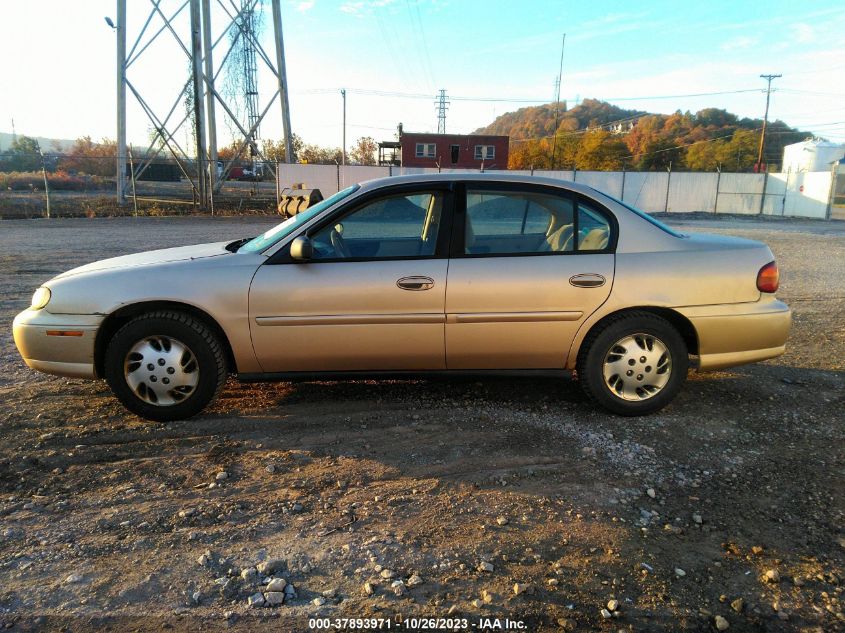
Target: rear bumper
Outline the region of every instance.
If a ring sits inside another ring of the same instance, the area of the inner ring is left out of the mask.
[[[28,310],[19,313],[13,323],[13,335],[15,343],[25,363],[31,368],[45,373],[69,377],[88,378],[96,378],[94,364],[94,344],[97,330],[104,317],[98,315],[56,315],[43,310]]]
[[[791,323],[791,311],[787,305],[771,296],[764,296],[759,302],[721,306],[701,306],[676,309],[688,318],[696,330],[699,346],[699,370],[703,371],[720,369],[774,358],[784,353]]]

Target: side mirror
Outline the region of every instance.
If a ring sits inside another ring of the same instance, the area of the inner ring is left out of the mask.
[[[304,262],[310,260],[313,256],[313,246],[311,241],[305,234],[297,237],[291,242],[290,249],[290,255],[293,260]]]

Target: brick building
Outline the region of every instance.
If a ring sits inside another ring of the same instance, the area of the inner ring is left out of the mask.
[[[482,165],[486,169],[507,169],[509,140],[509,136],[485,135],[462,135],[423,133],[403,133],[400,138],[402,167],[439,167],[445,169],[480,169]]]

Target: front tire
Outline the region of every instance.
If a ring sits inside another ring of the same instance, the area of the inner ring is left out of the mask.
[[[652,313],[636,311],[622,314],[611,318],[588,334],[579,351],[577,369],[579,380],[586,395],[602,407],[615,414],[626,416],[646,415],[660,410],[675,398],[686,378],[689,364],[687,345],[676,329],[665,319]]]
[[[190,418],[204,409],[216,399],[225,381],[227,372],[226,357],[219,339],[204,323],[189,315],[180,312],[164,310],[140,315],[123,326],[113,337],[106,350],[104,367],[106,380],[115,395],[128,410],[146,419],[162,422]]]

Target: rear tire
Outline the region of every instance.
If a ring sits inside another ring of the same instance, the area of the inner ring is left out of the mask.
[[[106,350],[104,367],[105,378],[115,395],[128,410],[146,419],[162,422],[190,418],[206,408],[219,395],[227,375],[226,357],[222,346],[216,335],[202,321],[181,312],[163,310],[140,315],[123,326],[113,337]]]
[[[646,415],[660,410],[675,398],[686,378],[689,364],[687,347],[682,337],[666,319],[648,312],[634,311],[612,317],[589,333],[581,346],[577,361],[577,372],[582,388],[588,397],[605,409],[618,415],[627,416]]]

